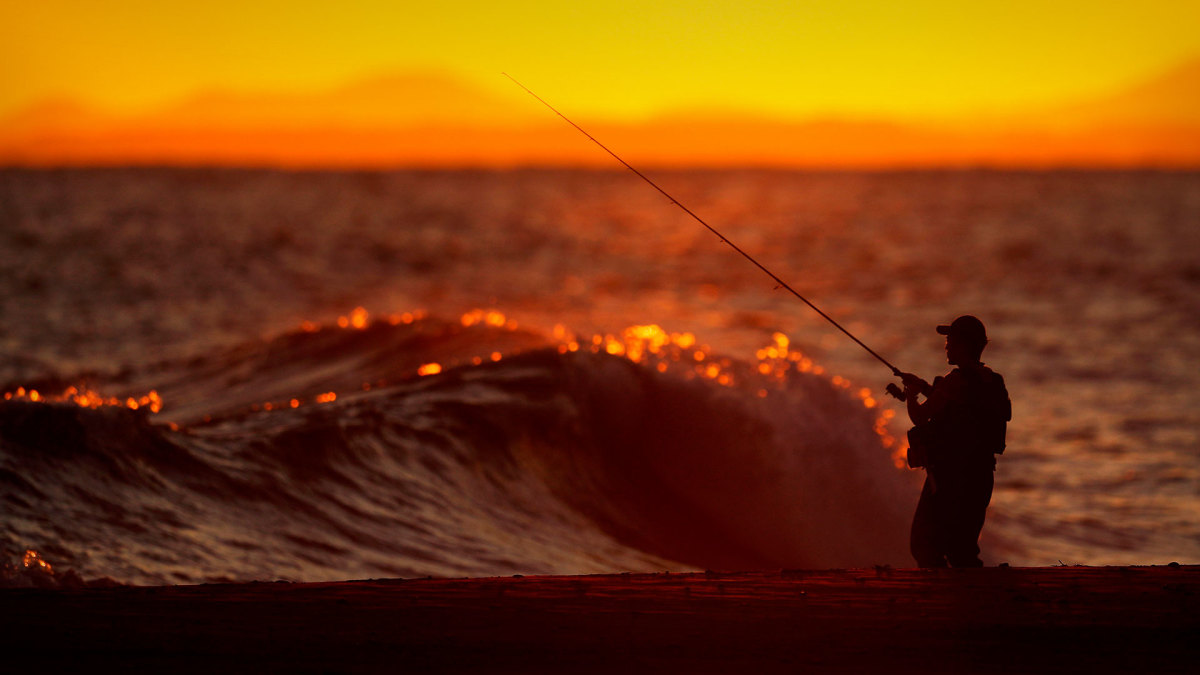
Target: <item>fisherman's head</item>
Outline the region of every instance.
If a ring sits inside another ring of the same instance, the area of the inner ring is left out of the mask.
[[[958,316],[950,325],[940,325],[936,328],[938,333],[946,336],[946,349],[948,362],[952,365],[966,365],[980,361],[982,352],[988,341],[983,323],[976,317],[969,315]]]

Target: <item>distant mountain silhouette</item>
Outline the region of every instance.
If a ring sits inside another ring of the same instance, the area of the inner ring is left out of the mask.
[[[413,72],[383,75],[355,82],[323,92],[305,93],[253,93],[220,91],[200,94],[169,108],[154,116],[163,123],[201,125],[211,128],[282,125],[289,128],[304,127],[397,127],[434,124],[492,125],[528,121],[532,115],[521,102],[492,95],[443,72]]]
[[[40,101],[25,108],[0,121],[0,139],[7,136],[55,131],[68,131],[91,130],[113,122],[114,118],[73,99],[63,98],[51,98]]]
[[[1116,126],[1137,125],[1186,126],[1200,124],[1200,56],[1181,64],[1157,76],[1126,89],[1107,95],[1054,107],[1031,115],[1024,121],[1053,127],[1062,126]]]
[[[187,164],[346,167],[572,165],[613,166],[612,159],[516,88],[510,96],[488,92],[445,73],[422,72],[385,75],[314,93],[204,92],[158,111],[135,116],[108,115],[71,101],[45,101],[0,121],[0,165]],[[1199,57],[1127,89],[1096,98],[1013,115],[933,123],[830,119],[796,121],[733,113],[675,113],[635,124],[576,119],[624,156],[643,165],[708,166],[740,165],[825,167],[1016,166],[1133,166],[1200,167],[1200,61]]]

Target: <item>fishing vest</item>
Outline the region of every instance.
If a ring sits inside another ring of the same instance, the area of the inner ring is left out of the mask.
[[[1002,376],[985,366],[979,368],[959,369],[965,375],[968,386],[967,416],[971,430],[966,441],[977,447],[980,452],[989,455],[999,455],[1005,451],[1007,423],[1012,420],[1011,402]]]

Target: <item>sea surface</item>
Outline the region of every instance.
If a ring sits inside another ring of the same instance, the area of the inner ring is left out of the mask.
[[[923,474],[903,467],[904,406],[882,393],[891,371],[634,175],[622,170],[319,172],[195,169],[6,170],[0,176],[0,553],[10,571],[28,563],[129,583],[746,569],[911,566],[906,537]],[[966,312],[984,319],[991,341],[983,360],[1006,377],[1015,409],[982,544],[989,565],[1200,563],[1200,174],[1183,172],[796,172],[747,170],[648,172],[661,186],[899,368],[931,378],[949,370],[936,326]]]

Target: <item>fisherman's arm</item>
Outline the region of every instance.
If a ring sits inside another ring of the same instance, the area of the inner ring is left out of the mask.
[[[904,398],[909,416],[914,424],[920,424],[928,420],[929,416],[925,409],[926,405],[918,401],[919,396],[923,394],[927,396],[932,390],[932,386],[921,378],[912,373],[902,373],[901,377],[904,385]]]
[[[916,375],[905,373],[901,376],[905,386],[907,409],[910,418],[914,424],[922,424],[940,414],[945,408],[952,393],[946,390],[953,388],[956,383],[941,377],[936,378],[932,385]],[[925,401],[919,401],[919,395],[925,396]]]

